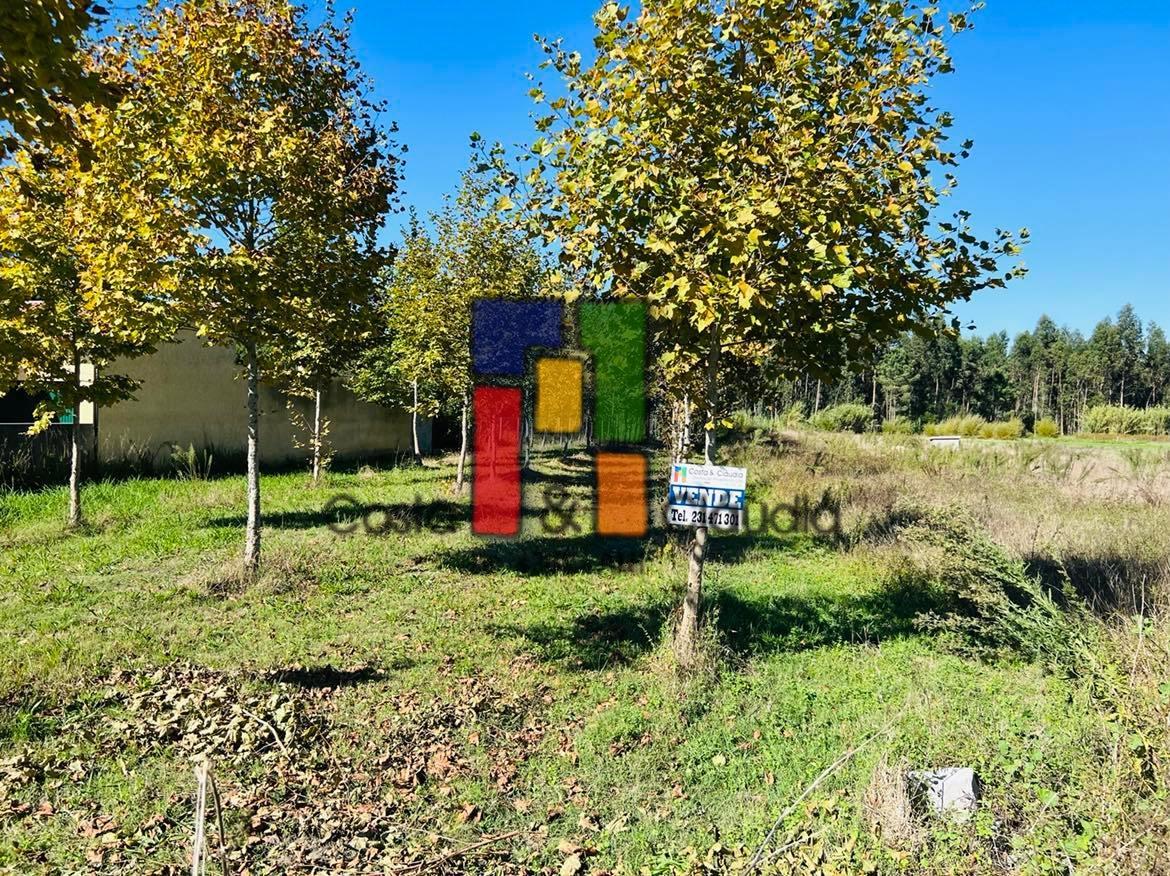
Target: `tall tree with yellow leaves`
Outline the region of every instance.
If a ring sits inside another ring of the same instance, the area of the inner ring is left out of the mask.
[[[561,83],[550,95],[538,84],[530,92],[542,109],[536,123],[540,133],[521,168],[500,165],[502,181],[536,233],[557,246],[563,268],[592,295],[647,302],[658,365],[677,397],[687,392],[706,407],[706,459],[713,459],[715,426],[721,418],[720,375],[735,359],[770,360],[788,371],[831,375],[847,363],[862,363],[889,339],[907,330],[933,332],[951,303],[1011,279],[1000,263],[1018,253],[1017,236],[1003,230],[987,241],[972,233],[967,212],[939,215],[956,182],[951,172],[971,145],[948,146],[952,117],[929,102],[931,81],[952,70],[946,39],[970,26],[969,12],[941,14],[935,6],[894,0],[651,0],[631,19],[628,7],[606,2],[597,15],[596,58],[588,64],[557,41],[542,44]],[[700,528],[692,545],[690,570],[676,646],[679,661],[690,663],[697,643],[707,531]]]
[[[315,255],[325,251],[364,263],[378,251],[376,234],[396,202],[401,160],[392,132],[378,124],[382,106],[375,102],[350,46],[349,18],[338,20],[329,4],[321,24],[309,24],[306,10],[283,0],[188,0],[150,3],[137,23],[120,31],[105,47],[104,61],[122,98],[114,114],[116,128],[107,144],[128,175],[144,182],[159,213],[180,213],[196,242],[180,266],[184,279],[177,302],[186,320],[209,342],[236,346],[241,354],[247,386],[247,527],[243,562],[249,574],[259,568],[261,528],[259,461],[261,348],[295,345],[299,333],[360,305],[368,290],[361,284],[320,282],[315,273]]]
[[[7,0],[0,8],[0,158],[15,151],[21,141],[41,143],[64,143],[74,140],[76,115],[70,110],[90,102],[108,100],[110,96],[99,75],[89,68],[81,45],[87,32],[108,14],[104,7],[89,0]]]
[[[81,404],[106,405],[133,397],[138,382],[108,369],[117,360],[148,354],[173,328],[171,301],[178,280],[171,257],[183,240],[167,233],[130,198],[111,196],[100,178],[80,163],[77,151],[65,144],[51,147],[30,146],[20,149],[0,171],[0,369],[0,384],[18,382],[28,393],[41,398],[32,432],[44,432],[57,417],[71,413],[70,437],[69,526],[76,527],[82,523],[80,482],[82,454],[78,433]]]

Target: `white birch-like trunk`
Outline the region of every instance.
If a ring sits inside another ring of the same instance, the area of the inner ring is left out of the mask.
[[[259,365],[255,341],[247,344],[247,400],[248,422],[247,455],[247,519],[245,539],[244,564],[246,571],[253,573],[259,570],[261,544],[260,482],[259,471],[259,422],[260,416],[258,399]]]
[[[319,484],[322,466],[322,389],[317,388],[314,395],[314,413],[312,443],[312,480],[314,487]]]
[[[81,474],[80,421],[80,404],[75,400],[72,421],[70,428],[70,467],[69,490],[69,511],[68,524],[70,528],[78,528],[82,524],[80,486]],[[73,378],[75,392],[80,386],[80,357],[75,352],[73,364]]]
[[[418,420],[419,392],[417,377],[412,383],[413,393],[412,426],[412,434],[414,461],[418,464],[422,464],[422,458],[419,435]]]
[[[465,466],[468,448],[469,418],[469,399],[465,393],[462,403],[461,432],[461,442],[457,468],[455,492],[461,495],[463,491]]]

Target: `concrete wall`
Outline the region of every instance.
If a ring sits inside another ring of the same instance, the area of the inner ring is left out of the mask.
[[[132,446],[154,448],[160,461],[169,459],[171,444],[242,456],[246,446],[246,384],[238,375],[234,350],[203,345],[192,332],[184,331],[172,343],[161,346],[155,355],[115,364],[111,370],[143,381],[136,399],[101,409],[97,415],[98,456],[103,461],[116,461]],[[411,452],[410,419],[408,413],[362,402],[340,385],[333,385],[323,394],[323,417],[329,421],[329,441],[336,458],[366,458]],[[274,465],[307,458],[307,451],[296,447],[296,439],[307,445],[307,436],[295,429],[288,413],[285,396],[262,384],[260,398],[260,448],[262,464]],[[426,453],[430,446],[430,422],[420,421],[420,441]],[[312,421],[312,402],[294,400],[308,424]]]

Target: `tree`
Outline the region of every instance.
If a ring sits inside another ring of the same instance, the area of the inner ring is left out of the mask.
[[[15,153],[12,161],[0,169],[0,335],[10,381],[16,378],[27,392],[41,398],[32,432],[45,431],[56,418],[70,414],[69,525],[75,528],[82,523],[80,483],[82,454],[78,432],[81,404],[105,405],[133,397],[137,382],[107,370],[114,361],[149,354],[171,325],[168,300],[177,279],[164,255],[174,250],[160,245],[165,238],[133,206],[115,217],[108,208],[119,201],[104,196],[101,181],[82,168],[75,150],[62,146],[47,148],[29,146]],[[108,261],[112,253],[131,267],[132,274],[117,271]]]
[[[108,96],[99,76],[88,68],[79,46],[84,35],[95,23],[107,14],[104,8],[88,0],[9,0],[0,9],[0,121],[12,127],[11,135],[0,137],[0,159],[17,148],[19,139],[48,143],[63,142],[75,133],[74,118],[68,108]]]
[[[978,403],[977,412],[989,420],[998,419],[1010,412],[1014,403],[1009,372],[1009,342],[1007,333],[1001,331],[988,337],[984,342],[977,393]]]
[[[1021,333],[1011,344],[1005,331],[982,337],[966,335],[955,341],[950,335],[932,338],[907,333],[894,340],[877,365],[876,374],[882,386],[886,420],[896,416],[921,420],[972,412],[992,421],[1013,415],[1026,419],[1051,415],[1065,433],[1080,427],[1086,407],[1119,400],[1125,350],[1114,322],[1102,320],[1089,341],[1075,329],[1057,326],[1050,318],[1041,315],[1033,330]],[[765,370],[745,373],[740,380],[725,372],[720,378],[728,398],[743,406],[759,410],[769,401],[811,409],[815,384],[806,374],[792,381],[776,377]],[[1130,348],[1138,350],[1139,372],[1126,381],[1127,404],[1159,405],[1170,377],[1170,347],[1161,328],[1150,321],[1141,345],[1131,341]],[[854,364],[852,373],[840,374],[822,388],[830,404],[869,401],[878,409],[874,384],[857,375],[865,372]],[[1131,308],[1130,322],[1141,323]]]
[[[915,364],[905,344],[900,343],[893,346],[881,359],[876,368],[877,379],[881,386],[886,404],[885,419],[891,422],[897,421],[900,408],[910,408]]]
[[[1151,322],[1147,329],[1146,356],[1146,379],[1150,389],[1149,404],[1154,405],[1164,402],[1165,398],[1164,394],[1167,381],[1170,380],[1170,344],[1163,329],[1157,323]]]
[[[1143,327],[1131,304],[1125,304],[1119,312],[1116,323],[1117,338],[1120,348],[1119,373],[1119,404],[1125,405],[1127,397],[1132,400],[1141,396],[1142,361],[1145,354],[1145,347]]]
[[[381,300],[381,277],[392,258],[391,251],[376,246],[358,247],[352,239],[344,239],[304,261],[312,267],[312,282],[319,288],[336,287],[335,297],[350,306],[322,313],[318,322],[292,328],[280,343],[263,346],[258,353],[264,379],[279,387],[290,397],[289,410],[296,420],[302,415],[292,405],[291,398],[310,400],[313,410],[310,420],[302,424],[307,432],[311,474],[314,486],[318,485],[329,456],[327,442],[329,423],[322,417],[323,390],[350,368],[352,363],[376,338]]]
[[[470,356],[471,338],[471,305],[476,300],[490,298],[532,298],[551,293],[553,288],[544,261],[512,223],[506,221],[494,207],[492,182],[483,175],[486,168],[475,164],[463,174],[459,190],[434,221],[448,280],[448,303],[438,333],[444,349],[444,383],[451,399],[458,399],[461,412],[461,446],[455,486],[457,493],[462,491],[468,443],[469,412],[472,383]],[[479,134],[472,134],[472,145],[481,142]]]
[[[1116,391],[1120,383],[1123,367],[1124,349],[1116,327],[1110,318],[1106,318],[1098,323],[1089,340],[1089,348],[1092,361],[1092,370],[1097,380],[1097,395],[1100,400],[1112,404],[1117,398]]]
[[[937,222],[935,209],[956,183],[949,171],[968,151],[946,146],[952,116],[930,105],[926,90],[934,77],[952,70],[944,37],[968,27],[968,16],[892,0],[697,0],[646,4],[633,21],[618,3],[607,3],[597,15],[596,59],[588,65],[558,42],[545,42],[549,65],[564,79],[563,95],[553,97],[537,85],[531,94],[545,109],[525,167],[502,173],[502,182],[514,186],[534,232],[557,244],[562,265],[591,294],[613,299],[638,298],[648,303],[658,367],[671,376],[676,392],[685,388],[704,400],[707,459],[714,458],[714,428],[723,411],[718,391],[724,356],[756,360],[769,355],[789,372],[830,377],[848,364],[864,362],[900,332],[917,327],[932,333],[947,306],[984,288],[1004,286],[1012,274],[1000,272],[1000,260],[1019,252],[1015,236],[1002,230],[992,242],[978,239],[968,227],[968,212]],[[707,532],[696,532],[676,651],[684,665],[692,659],[698,626]],[[940,187],[932,180],[940,168],[947,181]]]
[[[300,332],[359,306],[367,291],[360,284],[316,283],[313,257],[322,252],[349,253],[363,260],[376,250],[375,236],[395,202],[399,176],[398,149],[375,120],[382,107],[374,102],[349,45],[349,17],[339,23],[329,7],[321,24],[310,27],[304,10],[283,0],[187,0],[174,4],[150,4],[137,24],[122,30],[106,47],[104,58],[123,94],[110,144],[126,173],[149,185],[149,194],[159,214],[176,214],[195,237],[192,253],[181,265],[184,278],[177,301],[184,315],[207,341],[239,347],[247,380],[248,509],[244,561],[249,572],[258,569],[260,554],[259,408],[260,348],[294,345]]]
[[[546,272],[538,252],[494,209],[493,186],[475,166],[463,173],[459,188],[431,218],[432,236],[414,216],[406,232],[402,256],[395,265],[383,310],[386,342],[369,353],[354,378],[354,388],[367,400],[407,406],[411,411],[415,456],[420,457],[417,417],[447,412],[461,416],[461,447],[454,490],[463,491],[472,380],[470,356],[472,302],[486,298],[527,298],[543,294]]]
[[[380,313],[382,342],[373,346],[364,353],[351,378],[351,385],[360,398],[376,403],[403,406],[410,412],[413,456],[417,464],[422,461],[419,433],[419,417],[436,415],[443,394],[443,355],[446,346],[436,331],[443,327],[443,306],[448,300],[438,247],[416,216],[412,215],[401,252],[393,268]]]

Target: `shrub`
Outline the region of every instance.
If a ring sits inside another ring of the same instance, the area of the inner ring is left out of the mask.
[[[749,433],[754,429],[760,427],[759,418],[747,411],[743,410],[738,410],[729,415],[727,428],[733,433],[741,433],[745,434]]]
[[[872,427],[874,420],[873,412],[869,406],[860,404],[843,404],[824,409],[812,417],[811,423],[814,428],[824,431],[863,433]]]
[[[903,435],[907,435],[912,434],[914,430],[912,422],[907,419],[897,419],[895,420],[887,420],[882,423],[881,431],[886,434]]]
[[[170,460],[172,469],[176,477],[182,480],[206,480],[210,478],[214,456],[208,449],[196,450],[193,444],[189,444],[186,449],[174,443],[171,447]]]
[[[1082,432],[1123,435],[1140,434],[1147,431],[1146,427],[1152,422],[1145,416],[1146,412],[1128,407],[1113,405],[1096,405],[1086,409],[1083,415],[1081,427]]]
[[[786,427],[792,428],[806,423],[806,415],[804,405],[798,402],[793,404],[785,411],[781,415],[781,422]]]
[[[992,542],[965,513],[903,506],[895,512],[892,527],[898,541],[915,549],[914,558],[926,580],[918,582],[932,597],[935,610],[919,615],[915,623],[923,629],[955,635],[968,650],[987,655],[1011,650],[1044,662],[1051,669],[1073,677],[1098,664],[1096,653],[1098,627],[1092,623],[1088,607],[1070,586],[1053,593],[1028,570],[1023,562]]]
[[[1019,439],[1024,433],[1024,424],[1020,419],[1014,418],[1010,420],[987,423],[980,429],[979,437],[1003,440],[1012,440]]]
[[[1163,435],[1170,434],[1170,407],[1153,407],[1142,411],[1146,434]]]
[[[1062,434],[1059,426],[1054,420],[1046,418],[1039,420],[1034,424],[1033,433],[1037,438],[1057,438]]]
[[[977,437],[987,422],[978,415],[970,414],[951,417],[938,423],[929,424],[925,428],[925,432],[928,436],[955,435],[963,437]]]

